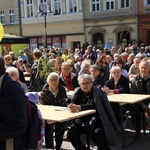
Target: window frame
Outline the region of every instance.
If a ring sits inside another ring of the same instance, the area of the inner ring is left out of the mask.
[[[62,0],[53,0],[53,5],[52,9],[53,15],[61,15],[62,13]],[[60,9],[57,13],[56,10],[58,9]]]
[[[0,10],[0,21],[2,25],[5,25],[6,24],[5,19],[5,11],[4,10]]]
[[[93,3],[93,0],[90,0],[90,5],[89,3],[90,8],[90,12],[96,12],[100,12],[100,0],[95,0]],[[95,5],[95,11],[93,9],[93,5]],[[98,3],[99,7],[99,11],[97,8],[98,8],[97,5]]]
[[[126,6],[127,2],[127,0],[124,0],[124,7],[121,7],[122,3],[121,1],[123,0],[119,0],[118,3],[119,6],[117,7],[121,9],[126,9],[131,7],[131,2],[132,1],[128,0],[129,2],[128,1],[129,6],[128,7]]]
[[[103,0],[104,5],[104,9],[107,11],[115,10],[115,0]],[[107,9],[107,3],[109,3],[109,7],[111,7],[111,3],[113,3],[113,8],[111,8]]]
[[[14,24],[14,10],[13,8],[8,10],[9,20],[9,24]],[[13,21],[11,21],[12,19]]]
[[[26,18],[31,18],[35,16],[35,14],[34,14],[34,0],[24,0],[24,6],[25,8],[24,9],[25,9],[25,16]],[[28,15],[28,7],[30,10],[29,11],[30,11]],[[27,4],[27,1],[31,2],[29,4]],[[32,2],[32,3],[31,3]],[[33,13],[33,14],[32,13]]]
[[[148,0],[144,0],[144,6],[150,6],[150,0]],[[149,1],[149,5],[148,2],[148,1]]]
[[[79,11],[79,7],[78,2],[79,4],[78,0],[67,0],[67,11],[68,15],[70,13],[77,13]],[[72,8],[70,6],[70,1],[72,3]],[[75,6],[74,3],[75,1],[76,5]],[[75,9],[76,6],[76,11]],[[73,8],[73,4],[74,6]],[[70,10],[72,9],[72,11]]]

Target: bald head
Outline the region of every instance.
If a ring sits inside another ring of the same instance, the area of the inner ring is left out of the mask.
[[[0,59],[0,76],[4,74],[5,72],[5,65],[4,60],[1,56]]]

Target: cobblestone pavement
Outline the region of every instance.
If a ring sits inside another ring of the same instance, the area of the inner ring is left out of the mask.
[[[125,137],[126,147],[124,148],[122,148],[121,140],[122,141],[121,135],[118,135],[117,138],[117,145],[115,147],[111,147],[111,150],[150,150],[150,131],[147,130],[146,132],[146,136],[144,136],[142,135],[140,139],[137,141],[134,140],[134,130],[130,119],[128,119],[127,122],[126,126]],[[62,150],[74,150],[74,149],[70,143],[67,139],[65,135],[64,138],[64,140],[62,146]],[[92,142],[91,140],[90,142],[91,146],[91,150],[97,150],[97,148]],[[44,144],[42,149],[41,147],[41,150],[51,150],[49,149],[44,148]],[[142,133],[142,130],[141,131]]]

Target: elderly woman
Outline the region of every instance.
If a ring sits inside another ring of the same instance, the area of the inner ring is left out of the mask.
[[[72,112],[81,111],[83,110],[94,109],[96,110],[96,113],[79,119],[76,119],[74,125],[68,132],[67,136],[70,141],[73,145],[76,150],[87,150],[87,148],[82,142],[80,138],[81,134],[90,134],[94,142],[98,147],[98,149],[103,150],[110,150],[109,146],[107,145],[115,145],[116,141],[115,136],[115,131],[117,128],[117,123],[110,105],[109,103],[106,95],[103,91],[98,88],[93,86],[93,79],[91,75],[87,74],[82,74],[82,75],[78,77],[78,80],[80,87],[75,89],[72,99],[72,103],[68,105],[68,109]]]
[[[122,75],[126,77],[127,79],[129,75],[128,74],[127,70],[123,69],[124,68],[124,64],[122,60],[121,59],[119,60],[114,62],[114,66],[119,66],[121,70]]]
[[[129,93],[130,92],[129,89],[129,83],[128,79],[124,76],[122,75],[121,68],[118,66],[113,66],[110,71],[111,77],[110,79],[106,81],[105,86],[101,89],[104,91],[108,94],[112,93],[113,94],[125,93]],[[120,125],[119,107],[119,104],[117,103],[111,103],[112,108],[115,114],[117,120]],[[122,106],[126,109],[125,110],[123,113],[123,115],[126,111],[127,108],[128,110],[128,106],[126,105]],[[124,122],[127,119],[124,115],[123,118]]]
[[[12,80],[17,81],[20,85],[24,92],[25,93],[29,92],[28,91],[27,85],[19,80],[19,72],[17,68],[13,67],[9,67],[6,69],[6,73],[7,71]]]
[[[59,84],[59,75],[57,73],[53,72],[52,72],[48,75],[47,79],[47,83],[44,86],[41,93],[40,98],[40,103],[44,105],[50,105],[61,106],[60,100],[64,98],[67,98],[66,91],[64,87],[60,85]],[[56,139],[55,137],[56,145],[56,150],[59,150],[61,146],[63,140],[64,130],[61,128],[64,127],[65,123],[56,123],[55,126],[55,131]],[[50,142],[52,140],[50,135],[51,129],[51,125],[48,125],[46,122],[45,127],[45,136],[46,148],[52,148]]]
[[[85,74],[90,74],[90,70],[89,72],[91,64],[90,61],[84,60],[81,65],[81,68],[79,73],[78,74],[78,75]]]

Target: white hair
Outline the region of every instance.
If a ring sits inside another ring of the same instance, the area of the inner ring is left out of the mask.
[[[7,68],[6,71],[6,72],[10,73],[11,72],[12,73],[19,78],[19,73],[18,69],[12,66],[11,66]]]
[[[89,61],[85,60],[84,60],[81,65],[81,70],[85,67],[86,67],[90,68],[91,64]]]
[[[81,79],[89,79],[92,83],[93,81],[93,77],[91,75],[87,74],[83,74],[79,76],[78,77],[78,83],[80,84]]]
[[[118,66],[113,66],[110,71],[111,74],[113,71],[117,71],[116,70],[121,72],[121,68]]]
[[[51,81],[49,80],[53,78],[51,77],[56,77],[58,80],[59,82],[59,76],[56,72],[52,72],[48,75],[47,80],[47,82]]]

